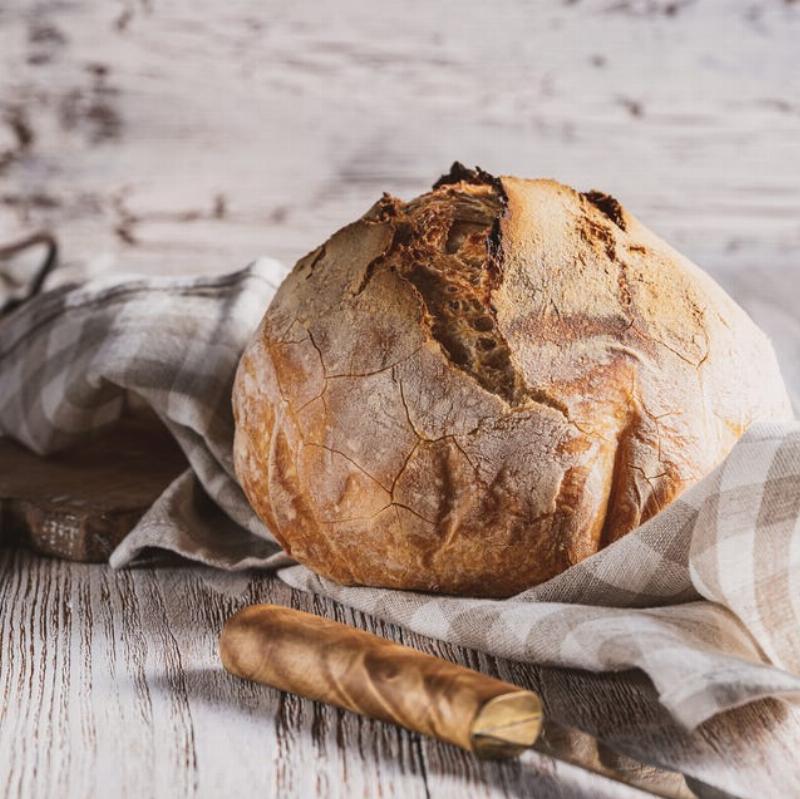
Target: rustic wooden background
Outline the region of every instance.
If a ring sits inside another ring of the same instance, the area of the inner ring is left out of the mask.
[[[367,3],[354,0],[290,4],[263,0],[4,0],[0,5],[0,243],[45,227],[60,238],[63,265],[53,282],[98,272],[190,273],[234,270],[263,253],[291,262],[369,206],[384,189],[408,197],[425,189],[455,158],[499,172],[552,176],[583,188],[609,190],[661,234],[713,273],[772,335],[796,401],[800,382],[798,287],[800,249],[800,4],[795,0],[603,0]],[[20,551],[0,554],[0,796],[293,796],[601,796],[612,789],[565,774],[557,779],[540,763],[481,765],[447,747],[231,680],[217,669],[215,635],[227,614],[254,598],[287,602],[375,627],[328,603],[294,593],[267,576],[218,574],[195,567],[114,573],[104,568],[53,562]],[[780,702],[761,702],[714,720],[690,736],[670,723],[643,678],[581,675],[498,662],[406,635],[411,643],[541,689],[553,714],[664,764],[678,766],[747,796],[800,795],[800,709]],[[630,718],[645,719],[646,734],[631,735]]]

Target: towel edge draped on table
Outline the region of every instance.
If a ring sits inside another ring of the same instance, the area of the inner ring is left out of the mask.
[[[233,421],[229,396],[239,356],[286,271],[278,262],[262,258],[244,270],[219,277],[97,280],[41,293],[0,321],[0,431],[43,455],[64,448],[120,417],[128,391],[146,402],[181,445],[190,465],[163,493],[110,558],[116,569],[134,563],[143,551],[159,547],[222,569],[270,568],[293,588],[315,592],[425,635],[524,662],[601,671],[639,668],[650,677],[668,711],[681,723],[692,728],[717,713],[763,697],[800,695],[800,423],[757,423],[750,428],[718,468],[656,516],[614,544],[545,583],[506,600],[483,600],[337,585],[292,562],[251,509],[235,479],[232,459]]]

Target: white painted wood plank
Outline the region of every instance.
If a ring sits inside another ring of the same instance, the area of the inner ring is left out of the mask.
[[[264,253],[291,262],[366,209],[384,189],[407,197],[424,190],[455,158],[499,172],[553,176],[582,188],[598,187],[614,193],[655,230],[719,277],[774,338],[800,410],[795,279],[800,249],[800,5],[779,0],[574,0],[565,3],[465,2],[370,4],[353,0],[287,5],[276,0],[71,2],[12,1],[0,4],[0,242],[43,226],[57,230],[66,266],[61,279],[88,271],[213,272],[232,270]],[[0,575],[0,796],[214,796],[234,794],[353,796],[442,796],[597,795],[598,788],[552,782],[515,764],[480,764],[456,750],[380,725],[233,681],[216,668],[215,635],[227,615],[247,601],[276,600],[354,620],[349,612],[291,592],[276,581],[186,568],[124,574],[4,553]],[[749,795],[800,794],[794,754],[800,745],[800,710],[784,703],[759,703],[714,720],[692,736],[674,727],[641,678],[567,673],[502,663],[407,635],[408,642],[539,689],[554,716],[677,766],[690,766]]]
[[[565,3],[426,3],[420,0],[380,7],[354,0],[307,5],[243,0],[222,6],[212,1],[41,4],[14,0],[0,11],[1,194],[0,236],[46,224],[57,228],[68,265],[148,271],[229,271],[264,253],[291,262],[366,209],[384,189],[407,196],[420,192],[456,158],[502,172],[554,176],[582,188],[600,187],[617,195],[654,228],[713,272],[737,267],[796,268],[800,235],[800,72],[796,67],[796,44],[800,37],[800,7],[780,0],[709,0],[698,2],[587,0]]]
[[[327,615],[539,691],[552,719],[590,731],[637,757],[688,770],[746,796],[768,795],[778,785],[786,796],[800,792],[795,754],[800,744],[800,707],[772,700],[756,703],[712,720],[690,735],[672,722],[642,675],[597,675],[504,662],[404,632],[318,598],[290,590],[271,575],[221,573],[194,567],[140,569],[116,573],[105,567],[54,561],[25,552],[0,551],[0,796],[14,798],[110,796],[211,797],[234,795],[349,797],[505,797],[531,795],[544,797],[625,796],[624,790],[609,789],[590,775],[552,772],[529,757],[525,762],[483,763],[453,747],[236,679],[222,672],[217,653],[217,635],[227,617],[248,602],[272,601]]]
[[[623,789],[604,790],[603,782],[573,769],[558,777],[551,769],[480,763],[464,753],[386,724],[377,723],[231,677],[222,670],[217,653],[217,635],[226,617],[249,601],[276,601],[331,615],[352,623],[352,614],[325,601],[292,591],[272,577],[218,574],[205,569],[181,568],[111,572],[107,567],[73,564],[7,551],[0,555],[0,791],[2,797],[96,796],[211,797],[237,795],[348,797],[390,797],[461,796],[506,797],[524,788],[544,797],[598,796],[627,796]],[[397,638],[398,631],[380,625],[380,631]],[[370,629],[376,626],[362,616],[358,621]]]

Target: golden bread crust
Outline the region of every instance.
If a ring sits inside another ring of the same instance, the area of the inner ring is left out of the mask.
[[[597,192],[582,194],[553,181],[500,178],[457,168],[427,194],[408,203],[386,196],[364,215],[300,261],[281,286],[241,361],[233,394],[237,424],[234,451],[237,475],[252,505],[288,552],[319,573],[343,583],[498,597],[511,595],[552,577],[633,529],[710,471],[754,420],[792,417],[771,344],[749,318],[707,275],[647,230],[614,199]]]

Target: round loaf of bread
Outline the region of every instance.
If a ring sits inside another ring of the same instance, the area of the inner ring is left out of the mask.
[[[457,165],[427,193],[407,203],[389,195],[300,261],[281,286],[241,360],[234,389],[236,473],[251,504],[289,554],[322,575],[343,583],[492,597],[505,597],[547,580],[633,530],[715,467],[755,419],[791,419],[789,402],[770,343],[747,315],[702,271],[645,228],[612,197],[598,192],[581,193],[553,181],[494,176]]]

